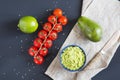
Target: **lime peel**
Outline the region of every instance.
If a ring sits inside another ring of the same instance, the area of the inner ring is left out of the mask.
[[[27,33],[32,33],[36,31],[38,27],[38,23],[35,17],[31,16],[25,16],[21,18],[20,19],[18,25],[17,25],[22,32]]]

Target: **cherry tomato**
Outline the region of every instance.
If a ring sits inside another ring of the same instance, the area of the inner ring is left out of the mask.
[[[34,62],[39,65],[43,63],[44,61],[44,60],[43,56],[39,55],[38,54],[35,58],[34,56]]]
[[[35,47],[39,48],[41,45],[43,41],[39,38],[36,38],[33,43]]]
[[[48,38],[44,44],[44,45],[46,48],[50,48],[52,45],[52,40]]]
[[[63,11],[59,8],[56,8],[55,10],[54,8],[53,15],[57,16],[58,19],[61,15],[62,16]]]
[[[66,25],[68,21],[68,20],[65,16],[61,16],[58,20],[58,22],[62,24],[62,25]]]
[[[29,55],[34,56],[38,50],[38,48],[34,46],[31,46],[28,51]]]
[[[57,24],[55,25],[53,30],[55,30],[57,32],[61,32],[62,30],[62,25],[61,24]]]
[[[57,35],[56,31],[51,31],[50,35],[49,36],[50,39],[52,40],[56,40],[58,35]]]
[[[52,24],[55,24],[57,21],[56,16],[52,15],[48,17],[48,21]]]
[[[39,52],[40,55],[45,56],[48,54],[48,49],[46,47],[42,47],[40,51]]]
[[[42,30],[38,32],[38,37],[42,39],[45,39],[47,35],[47,32],[44,30]]]
[[[52,28],[52,24],[48,22],[44,24],[43,29],[49,32]]]

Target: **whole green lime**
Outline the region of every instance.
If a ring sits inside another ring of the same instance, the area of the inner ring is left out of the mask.
[[[18,25],[19,28],[22,32],[27,33],[32,33],[36,31],[38,27],[38,23],[35,17],[31,16],[25,16],[21,18],[20,19]]]

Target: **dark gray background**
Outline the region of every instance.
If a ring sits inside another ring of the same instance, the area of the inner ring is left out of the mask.
[[[49,65],[57,54],[58,51],[61,46],[66,38],[70,31],[73,27],[81,13],[81,8],[82,0],[0,0],[0,80],[53,80],[44,74],[44,73]],[[33,39],[35,39],[39,30],[42,29],[41,26],[42,28],[41,24],[47,21],[47,17],[50,15],[52,10],[57,7],[63,9],[65,15],[68,17],[69,21],[69,22],[66,27],[63,28],[63,32],[59,33],[58,38],[56,41],[54,41],[52,48],[49,49],[49,53],[46,58],[45,56],[45,62],[42,64],[44,65],[35,65],[33,62],[33,58],[28,55],[27,51],[28,49],[32,44]],[[120,48],[119,48],[112,61],[110,65],[107,69],[103,71],[95,77],[94,76],[93,80],[99,80],[97,79],[104,80],[114,80],[112,79],[118,80],[120,79],[119,72],[120,74],[119,66],[120,68],[120,63],[119,65],[120,60],[119,55],[120,57]],[[19,31],[19,30],[17,27],[18,22],[19,18],[27,15],[31,15],[35,17],[36,17],[39,22],[39,28],[37,32],[36,32],[32,34],[25,34]]]

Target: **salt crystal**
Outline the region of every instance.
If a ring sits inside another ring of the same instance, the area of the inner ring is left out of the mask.
[[[22,52],[24,52],[23,48],[21,51]]]
[[[64,35],[65,35],[65,33],[61,34]]]
[[[31,70],[32,69],[27,70],[30,72]]]
[[[28,62],[27,64],[29,67],[30,63],[30,62]]]
[[[53,1],[53,5],[55,2],[56,1]]]
[[[20,17],[21,15],[22,14],[17,15]]]
[[[20,55],[15,55],[18,57]]]
[[[56,1],[55,3],[57,4],[59,2]]]
[[[19,28],[16,29],[19,30]]]
[[[30,65],[35,65],[33,63]]]
[[[24,73],[25,76],[27,76],[27,73]]]
[[[33,73],[33,75],[36,75],[36,73]]]
[[[52,9],[49,9],[50,12]]]
[[[55,46],[55,50],[57,47],[58,46]]]
[[[65,12],[62,13],[65,14]]]
[[[9,48],[12,48],[10,45]]]
[[[17,72],[16,75],[18,76],[20,73],[21,72]]]
[[[0,56],[1,59],[3,57],[1,56]]]
[[[20,48],[22,49],[24,47],[21,46]]]
[[[56,7],[57,7],[56,3],[55,6]]]
[[[25,78],[22,74],[21,78],[24,79]]]
[[[71,6],[67,7],[70,8],[71,8]]]
[[[40,24],[43,24],[42,20],[41,22],[40,20]]]
[[[23,40],[20,40],[21,43],[23,43]]]
[[[14,37],[17,39],[18,37],[19,36]]]
[[[20,74],[16,73],[17,76]]]
[[[46,11],[48,12],[50,10],[47,9]]]
[[[67,4],[69,4],[68,0],[66,3]]]
[[[17,73],[20,74],[20,72]]]
[[[29,40],[27,38],[24,40]]]
[[[14,68],[13,71],[14,72],[17,70]]]
[[[60,47],[56,48],[59,49],[59,48]]]
[[[4,75],[6,75],[5,71],[3,74]]]
[[[33,66],[33,69],[35,69],[35,66]]]

